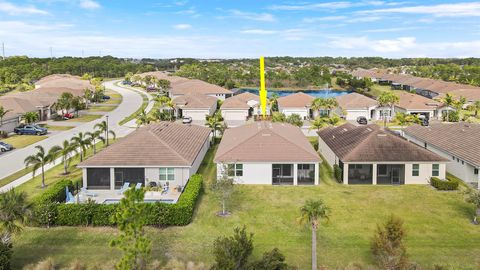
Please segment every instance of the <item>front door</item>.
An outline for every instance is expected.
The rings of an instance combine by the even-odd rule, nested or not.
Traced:
[[[115,174],[115,187],[119,187],[123,186],[124,180],[124,175],[123,171],[116,171]]]
[[[400,184],[400,172],[399,168],[393,167],[391,169],[391,180],[392,184]]]

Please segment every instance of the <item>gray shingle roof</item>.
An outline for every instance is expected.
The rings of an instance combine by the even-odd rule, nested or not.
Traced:
[[[433,123],[427,127],[416,125],[412,125],[404,130],[405,133],[413,137],[432,145],[474,165],[480,167],[480,124],[460,123]]]

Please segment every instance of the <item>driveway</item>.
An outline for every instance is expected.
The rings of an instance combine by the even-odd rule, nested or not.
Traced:
[[[92,131],[94,129],[94,125],[106,119],[107,115],[109,118],[109,128],[115,132],[118,137],[122,137],[135,130],[125,126],[119,126],[118,123],[128,116],[135,112],[142,104],[143,102],[142,96],[135,90],[117,86],[113,84],[120,80],[115,81],[110,81],[105,83],[106,88],[114,90],[123,96],[123,101],[116,109],[108,113],[104,116],[91,122],[83,123],[73,129],[55,134],[42,141],[12,152],[6,153],[0,156],[0,179],[10,175],[24,168],[24,159],[30,155],[36,153],[35,146],[40,145],[44,147],[46,151],[56,145],[60,145],[64,140],[69,139],[80,132]],[[15,181],[1,188],[0,187],[0,192],[7,190],[29,180],[28,175],[24,177],[23,181]],[[55,165],[50,165],[45,167],[48,169]],[[58,160],[54,163],[58,165]]]

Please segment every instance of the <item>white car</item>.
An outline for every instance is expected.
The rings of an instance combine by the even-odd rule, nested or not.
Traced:
[[[182,123],[184,124],[188,124],[192,122],[192,117],[186,116],[182,118]]]
[[[13,146],[9,144],[2,142],[0,142],[0,151],[2,152],[11,151],[13,148]]]

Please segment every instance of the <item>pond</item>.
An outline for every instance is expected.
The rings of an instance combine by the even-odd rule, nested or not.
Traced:
[[[267,88],[267,94],[269,98],[273,93],[277,93],[279,97],[287,96],[293,94],[297,92],[302,92],[310,95],[314,97],[326,98],[335,97],[348,94],[349,93],[351,93],[351,91],[347,91],[329,90],[326,89],[322,90],[307,90],[309,89],[303,90],[268,90]],[[240,88],[235,91],[236,94],[247,92],[252,93],[257,95],[259,94],[259,90],[254,88]]]

